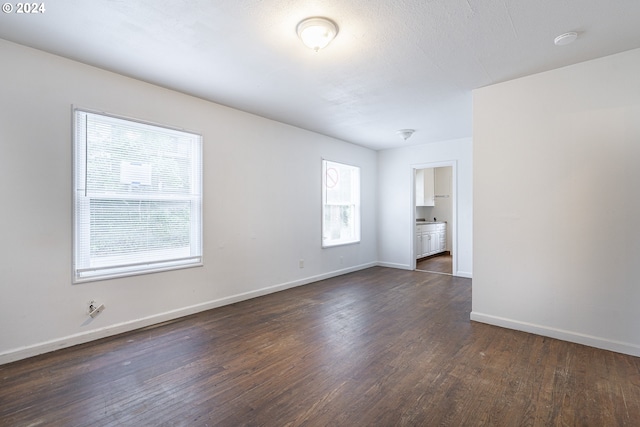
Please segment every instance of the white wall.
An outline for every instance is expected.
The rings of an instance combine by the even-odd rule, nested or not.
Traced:
[[[640,49],[476,90],[474,94],[474,270],[472,319],[640,356],[640,290],[637,268],[640,252]]]
[[[415,210],[412,197],[413,189],[413,169],[432,166],[445,162],[455,163],[456,176],[457,212],[455,236],[456,250],[454,254],[456,267],[454,275],[471,278],[472,269],[472,143],[470,138],[378,151],[378,252],[380,264],[396,268],[411,269],[415,260],[413,256],[413,236],[416,232],[413,217]]]
[[[0,246],[0,363],[122,331],[375,264],[377,260],[376,219],[377,152],[238,111],[18,45],[0,40],[0,92],[0,179],[2,239]],[[76,285],[72,285],[71,104],[202,132],[204,143],[204,267]],[[362,167],[362,243],[321,250],[320,215],[321,161],[321,157]],[[86,315],[87,302],[92,299],[105,303],[107,309],[90,323]],[[305,259],[305,269],[298,268],[299,259]]]

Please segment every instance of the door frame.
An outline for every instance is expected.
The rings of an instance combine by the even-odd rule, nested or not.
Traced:
[[[451,230],[451,247],[450,249],[452,257],[452,275],[457,276],[458,253],[457,246],[457,225],[458,221],[457,198],[457,184],[458,176],[456,159],[451,161],[430,162],[411,165],[410,182],[411,180],[411,192],[410,203],[411,220],[410,224],[411,228],[410,236],[411,248],[409,252],[411,255],[411,261],[409,264],[412,270],[416,270],[416,205],[415,188],[416,182],[415,180],[416,170],[420,169],[444,167],[452,167],[451,175],[452,179],[451,185],[452,213],[451,224],[447,223],[447,228]]]

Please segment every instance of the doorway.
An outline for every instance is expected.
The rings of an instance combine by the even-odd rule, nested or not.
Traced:
[[[412,254],[413,270],[424,271],[442,274],[455,275],[456,269],[456,225],[457,219],[456,178],[457,174],[455,161],[412,165],[412,203],[411,207],[412,215]]]

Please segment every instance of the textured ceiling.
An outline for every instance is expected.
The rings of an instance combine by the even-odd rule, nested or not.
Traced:
[[[209,100],[371,148],[382,149],[472,136],[471,89],[640,47],[640,0],[328,0],[316,1],[274,0],[58,0],[45,3],[46,13],[38,15],[0,14],[0,38],[19,43]],[[339,25],[339,36],[325,49],[315,53],[300,43],[294,30],[298,22],[309,16],[328,16]],[[581,34],[575,43],[557,48],[552,39],[569,30]],[[416,133],[406,142],[394,132],[403,128],[416,128]]]

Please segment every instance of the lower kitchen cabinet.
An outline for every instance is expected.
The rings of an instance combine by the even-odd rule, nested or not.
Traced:
[[[427,224],[416,224],[416,258],[417,259],[432,255],[446,251],[446,223],[431,223]]]

